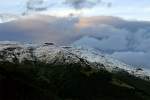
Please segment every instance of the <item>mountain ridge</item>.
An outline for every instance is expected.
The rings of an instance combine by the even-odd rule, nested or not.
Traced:
[[[141,69],[131,70],[127,70],[128,66],[125,64],[113,59],[106,55],[100,53],[90,48],[81,47],[83,48],[64,46],[57,46],[53,43],[37,44],[30,44],[15,42],[6,41],[4,42],[0,42],[0,99],[3,100],[64,100],[149,100],[150,96],[150,81],[148,75]],[[135,73],[130,73],[133,71]],[[138,73],[143,72],[145,73]]]
[[[84,63],[95,65],[95,68],[101,69],[102,68],[98,66],[101,65],[103,65],[106,70],[110,72],[120,71],[122,70],[127,72],[130,74],[143,79],[148,79],[149,81],[150,73],[141,68],[134,68],[134,67],[123,63],[107,55],[101,53],[91,48],[83,47],[76,47],[70,46],[72,47],[62,46],[57,46],[52,43],[47,43],[39,45],[40,44],[23,44],[16,42],[2,41],[4,42],[0,42],[0,55],[1,57],[0,62],[6,61],[14,63],[14,60],[16,60],[20,63],[26,60],[31,61],[40,61],[47,64],[55,64],[53,63],[60,64],[68,64],[81,63],[81,59]]]

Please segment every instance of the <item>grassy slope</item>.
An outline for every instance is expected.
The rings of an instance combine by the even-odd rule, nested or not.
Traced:
[[[81,64],[67,65],[47,65],[40,63],[36,63],[26,62],[22,64],[0,63],[0,100],[150,100],[150,82],[145,81],[131,76],[124,72],[122,72],[114,74],[108,72],[104,70],[97,70],[93,69],[90,67],[83,67],[79,65]]]

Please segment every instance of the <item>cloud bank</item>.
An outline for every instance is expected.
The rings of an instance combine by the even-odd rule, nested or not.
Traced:
[[[150,61],[149,63],[150,55],[150,22],[131,21],[127,21],[119,18],[106,16],[90,17],[82,17],[78,18],[78,17],[74,18],[70,17],[58,18],[60,17],[44,16],[40,15],[38,16],[32,16],[29,18],[20,19],[20,20],[7,23],[0,24],[0,40],[11,40],[18,41],[45,42],[54,42],[58,45],[68,45],[72,44],[74,45],[89,46],[96,49],[108,54],[126,63],[139,66],[143,66],[147,68],[150,68]]]

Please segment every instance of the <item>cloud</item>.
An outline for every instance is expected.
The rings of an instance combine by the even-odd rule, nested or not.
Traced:
[[[40,43],[43,42],[53,42],[57,44],[62,45],[67,44],[71,42],[70,40],[74,40],[79,34],[74,34],[77,33],[78,33],[75,27],[75,24],[78,20],[78,18],[73,19],[55,17],[45,16],[31,16],[31,18],[27,19],[26,18],[22,20],[12,21],[14,22],[5,23],[0,25],[0,37],[3,37],[3,39],[6,39],[13,40],[13,39],[17,41],[19,39],[18,35],[17,35],[15,39],[11,37],[12,35],[13,34],[20,34],[20,39],[21,37],[23,38],[25,34],[27,38],[29,36],[30,38],[26,40],[26,38],[21,40],[29,42],[27,41],[30,39],[34,42]],[[5,37],[5,38],[2,36],[6,34],[6,33],[10,35],[10,37],[9,38]],[[9,28],[10,30],[7,29]],[[73,34],[70,34],[71,33]]]
[[[76,9],[89,8],[90,8],[98,4],[99,3],[101,3],[101,0],[92,0],[94,1],[88,0],[66,0],[65,3],[66,4],[68,4]]]
[[[103,4],[108,6],[109,7],[113,6],[112,5],[112,3],[108,2],[108,3],[101,0],[65,0],[64,4],[66,4],[78,10],[80,9],[87,8],[91,8],[97,5],[102,3]]]
[[[42,0],[28,0],[26,3],[26,9],[24,13],[23,11],[23,15],[27,14],[32,11],[36,11],[34,12],[40,11],[44,11],[48,9],[48,4],[47,6],[46,1]]]
[[[28,13],[38,12],[45,11],[49,10],[49,8],[57,7],[57,8],[61,6],[64,6],[69,5],[67,6],[74,8],[72,9],[80,10],[84,8],[91,8],[95,7],[95,6],[100,4],[105,5],[108,7],[111,7],[112,5],[113,4],[109,2],[105,2],[101,0],[63,0],[57,1],[53,2],[55,1],[40,0],[27,0],[26,5],[25,3],[26,7],[25,5],[25,12],[24,10],[23,15],[30,14]]]
[[[42,0],[30,0],[28,1],[27,2],[27,6],[26,4],[27,8],[27,9],[32,10],[38,11],[45,10],[48,8],[42,4],[44,4],[44,1]]]
[[[1,8],[0,19],[0,23],[3,23],[8,22],[13,20],[17,20],[21,17],[29,15],[42,14],[58,16],[73,16],[71,17],[77,16],[81,16],[81,15],[85,16],[93,12],[91,9],[87,9],[90,8],[92,8],[96,6],[104,6],[111,7],[112,3],[108,2],[105,2],[101,0],[18,0],[13,0],[10,4],[9,0],[5,0],[1,5],[2,10]],[[6,15],[7,13],[7,17]],[[9,14],[9,18],[8,16]]]
[[[14,20],[18,18],[18,16],[11,14],[0,14],[0,23],[8,22]]]
[[[150,59],[150,22],[134,21],[127,21],[119,18],[107,16],[87,17],[74,17],[76,18],[68,17],[61,17],[46,16],[40,15],[38,16],[30,16],[30,18],[25,18],[15,21],[7,23],[0,24],[0,40],[28,41],[39,42],[53,42],[58,45],[68,45],[72,44],[76,45],[89,46],[108,54],[120,60],[129,64],[143,66],[149,68],[150,64],[148,60]]]
[[[79,23],[76,25],[81,28],[82,32],[88,34],[88,38],[87,36],[84,36],[78,40],[74,42],[74,45],[89,46],[93,48],[95,48],[105,53],[109,54],[115,58],[116,58],[128,64],[129,64],[137,66],[143,66],[149,68],[150,68],[150,64],[148,60],[150,59],[150,46],[148,45],[150,42],[150,30],[149,25],[150,27],[150,22],[130,21],[126,21],[118,18],[112,17],[94,17],[90,18],[86,18],[80,19]]]
[[[135,67],[135,65],[139,67],[142,67],[145,68],[143,67],[150,68],[149,65],[150,67],[150,61],[149,63],[150,56],[150,52],[144,52],[140,51],[142,52],[128,51],[124,51],[126,52],[114,52],[112,55],[113,57],[121,60],[126,63],[131,64],[129,65],[134,65]]]
[[[88,38],[84,38],[84,36],[78,40],[73,44],[78,45],[82,45],[86,44],[86,46],[91,46],[95,48],[97,48],[101,50],[108,51],[122,50],[126,49],[127,43],[127,41],[125,35],[129,34],[129,32],[123,29],[119,29],[114,27],[110,25],[105,25],[102,24],[98,25],[94,25],[86,27],[82,27],[81,31],[80,32],[86,36],[87,34]]]

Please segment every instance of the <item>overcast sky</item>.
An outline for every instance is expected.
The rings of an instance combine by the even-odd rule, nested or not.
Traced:
[[[70,14],[74,14],[82,16],[97,16],[102,15],[117,16],[121,17],[125,19],[134,20],[150,20],[150,0],[0,0],[0,13],[23,14],[22,13],[26,12],[27,8],[27,4],[31,4],[28,7],[30,6],[30,8],[35,7],[39,7],[41,9],[35,9],[40,11],[37,12],[51,15],[60,16],[66,16]],[[43,3],[39,1],[44,1]],[[32,10],[34,9],[29,9]],[[31,6],[32,4],[32,7]]]

